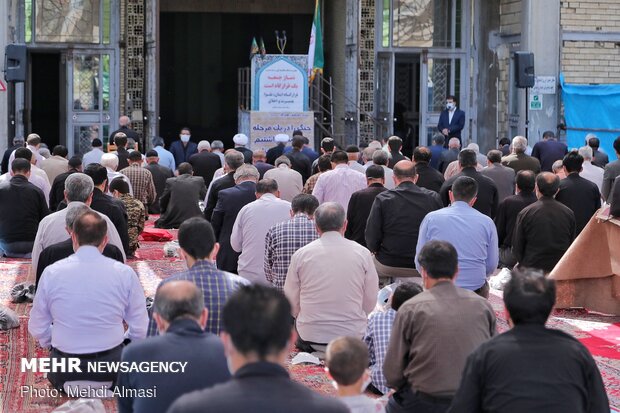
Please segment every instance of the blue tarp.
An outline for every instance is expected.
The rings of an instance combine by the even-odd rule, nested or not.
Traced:
[[[564,106],[564,115],[567,127],[589,129],[613,129],[620,130],[620,84],[594,85],[570,84],[565,83],[563,74],[560,74],[560,82],[562,89],[562,99]],[[608,154],[610,161],[615,160],[616,156],[613,146],[613,141],[620,136],[620,132],[586,131],[567,130],[567,144],[569,148],[578,148],[585,145],[585,136],[589,133],[593,133],[601,140],[601,148]]]

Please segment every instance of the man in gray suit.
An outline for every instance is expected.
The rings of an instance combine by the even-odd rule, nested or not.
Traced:
[[[604,170],[602,190],[602,195],[605,200],[611,201],[613,194],[613,188],[615,179],[620,175],[620,137],[617,137],[614,142],[613,146],[617,156],[619,159],[606,165]]]
[[[499,202],[503,201],[506,198],[514,194],[515,186],[515,173],[514,169],[505,166],[501,164],[502,152],[498,150],[490,150],[487,155],[487,167],[482,170],[481,174],[488,177],[494,181],[497,187]]]
[[[205,198],[206,194],[206,187],[202,177],[194,177],[192,167],[189,163],[183,162],[178,167],[178,176],[166,180],[166,185],[163,193],[160,199],[161,217],[155,223],[156,228],[177,228],[187,219],[196,216],[202,216],[202,212],[199,207],[199,202]]]

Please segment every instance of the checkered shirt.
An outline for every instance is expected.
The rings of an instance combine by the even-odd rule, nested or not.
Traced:
[[[232,293],[242,285],[250,284],[248,281],[236,275],[219,270],[214,263],[204,260],[199,260],[190,269],[171,276],[160,283],[161,285],[171,281],[184,280],[192,281],[202,290],[204,298],[205,306],[208,311],[208,317],[205,331],[218,335],[222,328],[222,311],[225,303]],[[156,335],[159,333],[155,322],[151,313],[148,329],[148,336]]]
[[[309,177],[305,184],[303,188],[302,193],[311,195],[318,179],[322,172],[313,175]]]
[[[151,172],[137,164],[133,164],[119,171],[128,178],[131,183],[134,198],[140,201],[146,206],[154,202],[156,195],[156,191]]]
[[[369,317],[366,334],[364,340],[368,347],[370,359],[371,379],[372,384],[380,391],[385,394],[389,392],[383,372],[383,365],[389,343],[392,328],[396,314],[393,309],[389,308],[386,312],[378,311],[373,312]]]
[[[275,225],[268,232],[265,239],[265,251],[264,270],[267,281],[271,282],[276,288],[282,291],[292,256],[296,251],[318,238],[318,234],[314,223],[306,214],[300,213],[295,215],[292,219]]]

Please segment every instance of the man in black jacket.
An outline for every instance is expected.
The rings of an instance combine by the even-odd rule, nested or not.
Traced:
[[[205,182],[205,186],[208,188],[213,178],[215,171],[221,167],[221,162],[220,158],[217,154],[210,152],[211,147],[208,141],[203,140],[198,143],[198,153],[191,155],[188,162],[191,164],[194,172],[194,176],[199,176],[203,178]]]
[[[5,173],[9,172],[10,167],[9,162],[10,156],[15,150],[19,148],[24,147],[24,137],[14,137],[13,140],[13,145],[5,150],[2,160],[1,165],[1,174],[5,174]]]
[[[385,191],[377,195],[372,207],[368,220],[365,237],[368,249],[375,254],[374,258],[375,264],[379,277],[419,277],[419,273],[415,269],[414,260],[420,225],[426,214],[442,207],[438,193],[419,187],[415,184],[417,177],[414,162],[403,160],[394,166],[394,178],[397,184],[395,189]]]
[[[432,168],[429,164],[432,155],[430,149],[426,147],[418,147],[414,149],[413,160],[415,164],[418,177],[416,184],[420,187],[428,189],[439,193],[441,187],[445,181],[443,175],[434,168]]]
[[[240,166],[244,164],[244,156],[241,152],[234,150],[228,150],[225,155],[225,165],[224,170],[227,174],[212,182],[207,195],[207,200],[204,212],[205,218],[211,222],[213,211],[218,201],[218,195],[220,191],[230,188],[235,186],[234,173]]]
[[[118,386],[128,390],[150,390],[157,388],[157,397],[136,397],[127,392],[126,396],[118,398],[119,413],[137,412],[164,413],[177,398],[186,393],[211,387],[229,380],[230,376],[222,343],[216,335],[204,331],[207,322],[207,318],[211,316],[205,307],[203,293],[191,280],[177,280],[159,285],[157,290],[153,307],[153,317],[161,334],[127,346],[122,353],[122,361],[132,363],[170,362],[185,363],[182,372],[173,374],[164,372],[155,373],[123,372],[119,374]]]
[[[144,167],[151,172],[156,191],[156,196],[154,201],[148,208],[148,214],[160,214],[161,210],[159,201],[164,192],[167,179],[174,177],[174,172],[165,166],[159,164],[159,156],[156,150],[149,150],[146,154],[146,159],[147,165]]]
[[[43,193],[40,189],[28,181],[30,175],[31,165],[27,160],[18,158],[14,160],[11,166],[12,177],[9,181],[0,183],[0,258],[4,255],[11,257],[30,257],[39,223],[49,212]]]
[[[124,132],[118,132],[114,137],[114,143],[116,146],[116,154],[119,160],[117,168],[117,172],[129,166],[128,157],[129,159],[129,153],[126,147],[128,139]]]
[[[90,208],[105,215],[112,221],[121,239],[124,251],[127,256],[130,256],[128,229],[128,216],[124,204],[120,201],[106,194],[107,184],[107,169],[100,164],[96,163],[92,163],[87,166],[84,173],[92,178],[94,183],[94,188]]]
[[[69,159],[68,164],[68,171],[57,176],[54,180],[52,184],[50,192],[49,201],[50,211],[56,211],[60,203],[64,201],[65,182],[68,176],[74,173],[82,172],[82,158],[78,156],[74,156]]]
[[[220,249],[217,255],[217,266],[221,270],[237,274],[237,266],[240,253],[233,250],[230,241],[231,236],[234,223],[239,212],[244,206],[256,200],[256,184],[259,178],[258,170],[252,165],[244,164],[235,171],[234,176],[236,186],[223,190],[219,193],[218,200],[211,219],[216,238],[220,245]]]
[[[561,179],[552,173],[544,172],[538,175],[536,179],[536,192],[538,201],[528,206],[518,214],[514,230],[512,245],[512,252],[520,267],[540,269],[546,273],[550,272],[564,254],[571,244],[575,237],[575,220],[574,213],[566,206],[554,199],[559,189]]]
[[[498,191],[494,182],[489,178],[476,171],[477,160],[476,153],[470,149],[464,149],[458,154],[458,159],[461,172],[445,181],[440,190],[441,199],[444,206],[450,205],[449,192],[454,181],[461,176],[467,176],[473,178],[478,183],[478,192],[476,201],[473,206],[473,208],[493,219],[495,217],[498,205]]]
[[[154,223],[157,228],[179,228],[182,223],[186,220],[197,216],[201,216],[202,212],[199,206],[199,202],[206,196],[206,189],[203,178],[193,176],[193,171],[191,166],[188,162],[183,162],[177,167],[179,175],[166,180],[165,188],[160,200],[161,217]]]
[[[499,204],[498,211],[495,220],[498,235],[499,251],[499,262],[501,267],[513,268],[517,261],[512,254],[512,238],[515,224],[518,214],[526,207],[537,201],[536,196],[534,192],[536,175],[531,170],[523,170],[518,172],[516,179],[517,194],[508,197]]]
[[[68,239],[44,248],[40,255],[36,271],[36,280],[35,285],[38,285],[41,276],[46,267],[71,255],[74,254],[73,243],[72,238]],[[92,210],[86,205],[75,205],[69,208],[65,217],[66,227],[67,232],[70,236],[73,232],[72,227],[76,219],[86,212]],[[124,264],[124,258],[122,252],[115,246],[110,243],[106,244],[102,253],[106,257],[114,259]]]
[[[303,136],[295,136],[292,141],[292,151],[285,154],[291,161],[291,168],[295,170],[301,174],[303,183],[304,185],[307,180],[312,174],[312,162],[308,156],[301,152],[304,146],[304,141]]]
[[[376,196],[386,190],[384,185],[385,181],[385,175],[383,167],[378,165],[371,165],[365,171],[368,187],[359,191],[353,193],[348,205],[347,216],[347,227],[345,231],[345,237],[362,245],[366,246],[365,234],[366,226],[371,209]]]
[[[575,216],[576,226],[576,235],[577,237],[592,217],[601,206],[601,195],[596,184],[580,176],[584,159],[577,151],[572,151],[563,158],[563,167],[567,176],[560,181],[559,191],[555,199],[570,208],[573,212]]]
[[[469,412],[533,412],[562,413],[570,411],[595,412],[600,413],[610,411],[609,402],[601,375],[593,358],[586,347],[573,337],[561,331],[544,327],[555,303],[556,293],[554,281],[546,278],[541,274],[531,271],[513,272],[504,290],[504,300],[512,329],[493,338],[480,346],[468,357],[459,388],[448,411],[452,413]]]
[[[388,165],[389,168],[393,168],[399,161],[408,159],[401,153],[403,142],[401,138],[397,136],[392,136],[388,139],[387,144],[388,148],[390,157]]]
[[[176,400],[167,413],[195,413],[207,411],[222,413],[251,412],[256,413],[286,412],[307,413],[345,413],[350,410],[335,399],[325,397],[292,380],[284,366],[289,353],[291,343],[295,341],[296,335],[290,322],[291,306],[283,293],[273,288],[259,285],[253,285],[242,287],[230,297],[223,309],[223,321],[224,331],[221,335],[229,365],[233,374],[232,380],[208,389],[193,392],[185,395]]]

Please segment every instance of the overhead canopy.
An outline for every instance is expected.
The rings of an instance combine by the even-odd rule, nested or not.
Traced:
[[[613,142],[620,134],[620,85],[616,84],[594,85],[572,84],[565,83],[563,74],[560,74],[560,81],[562,92],[562,99],[564,106],[564,115],[567,128],[567,143],[570,148],[579,148],[585,144],[585,136],[589,133],[593,133],[600,139],[601,147],[609,156],[610,161],[615,160],[616,156],[613,146]],[[584,130],[573,130],[569,128],[576,128]]]

